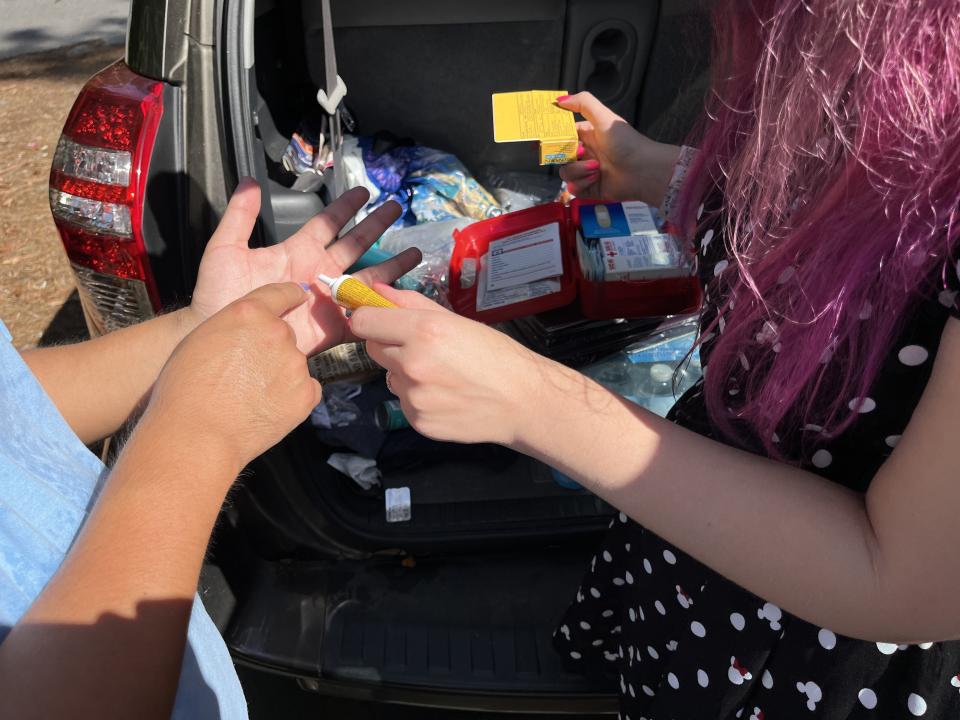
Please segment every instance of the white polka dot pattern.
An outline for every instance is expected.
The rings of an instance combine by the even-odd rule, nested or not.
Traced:
[[[688,717],[699,693],[734,692],[747,694],[729,713],[743,720],[803,717],[843,720],[858,712],[867,717],[960,717],[960,643],[867,643],[800,622],[774,605],[741,591],[616,511],[610,538],[598,552],[582,589],[583,603],[574,603],[554,641],[570,661],[608,663],[621,674],[621,718],[644,718],[656,695],[657,717]],[[866,483],[859,478],[860,456],[849,453],[862,439],[864,460],[879,466],[899,444],[913,409],[907,399],[919,396],[932,368],[942,325],[927,331],[910,323],[890,347],[879,380],[866,392],[854,390],[841,399],[841,407],[856,414],[850,426],[840,430],[836,417],[827,424],[824,413],[813,413],[796,425],[786,422],[770,437],[780,450],[800,457],[802,466],[848,482]],[[763,349],[791,352],[795,331],[775,308],[770,319],[743,334],[747,347],[734,351],[732,374],[721,390],[735,408],[742,401],[764,360]],[[719,279],[709,285],[707,321],[716,323],[710,334],[701,331],[703,365],[708,365],[714,332],[730,334],[737,315],[733,296],[724,297],[725,286],[738,280],[728,258],[714,264],[704,256],[701,274]],[[957,315],[958,285],[930,294],[928,316]],[[870,333],[880,318],[880,306],[869,300],[847,307],[863,333]],[[839,367],[848,342],[836,336],[827,340],[821,356],[826,374]],[[849,665],[852,651],[867,670],[858,684],[832,682],[830,673]],[[777,278],[787,292],[800,289],[809,269],[790,265]],[[701,252],[720,253],[723,242],[708,228],[696,235]],[[701,411],[703,383],[683,401],[690,412]],[[936,660],[925,673],[942,672],[944,677],[916,676],[923,655]],[[786,347],[780,345],[784,334],[792,339]]]
[[[828,451],[824,449],[820,449],[814,453],[811,459],[812,464],[816,467],[822,469],[830,466],[833,460],[832,454]]]
[[[923,364],[929,356],[929,352],[921,346],[917,345],[907,345],[900,349],[898,353],[898,358],[901,363],[907,366],[914,367]]]
[[[861,414],[869,413],[876,409],[876,404],[875,400],[869,397],[864,397],[862,398],[855,398],[848,403],[848,407],[852,410]]]

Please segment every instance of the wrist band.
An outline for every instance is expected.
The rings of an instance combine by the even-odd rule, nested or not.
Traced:
[[[689,146],[681,146],[679,155],[675,164],[672,175],[665,194],[661,209],[664,218],[669,219],[674,205],[678,197],[688,170],[698,152],[697,148]]]

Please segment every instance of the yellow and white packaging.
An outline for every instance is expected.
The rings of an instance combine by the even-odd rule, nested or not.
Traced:
[[[577,159],[578,137],[573,113],[556,105],[556,98],[567,94],[566,90],[534,90],[520,92],[496,93],[492,95],[494,138],[497,143],[510,142],[539,141],[540,165],[564,164]]]

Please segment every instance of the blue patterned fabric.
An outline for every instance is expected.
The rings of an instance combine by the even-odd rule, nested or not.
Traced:
[[[0,643],[58,568],[91,507],[107,475],[107,469],[77,438],[14,348],[8,330],[0,323],[0,482]],[[199,718],[247,718],[246,703],[234,668],[222,638],[199,601],[195,598],[188,633],[188,639],[173,717],[178,719]]]
[[[502,209],[495,198],[475,180],[467,169],[454,155],[424,146],[397,144],[379,151],[374,137],[360,137],[358,141],[367,176],[380,191],[379,197],[372,198],[366,208],[368,212],[392,199],[401,206],[402,214],[394,224],[394,228],[466,217],[480,220],[501,215]]]

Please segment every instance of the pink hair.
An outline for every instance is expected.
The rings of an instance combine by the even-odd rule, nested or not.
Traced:
[[[857,414],[856,399],[866,397],[919,295],[935,294],[933,282],[956,270],[949,263],[960,238],[960,0],[717,0],[715,19],[714,83],[697,159],[690,171],[675,217],[693,237],[720,219],[730,256],[729,266],[707,289],[714,300],[722,286],[730,294],[708,332],[714,332],[705,383],[706,407],[715,426],[732,438],[746,425],[771,455],[778,456],[775,437],[812,422],[834,435],[846,428]],[[697,233],[697,207],[718,188],[722,193],[722,209],[701,218]]]

